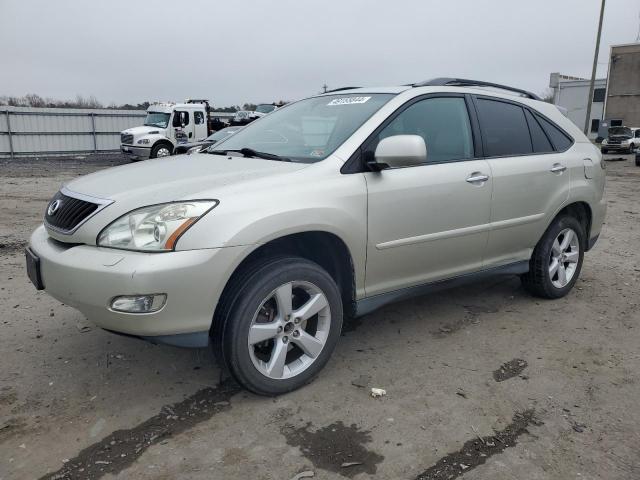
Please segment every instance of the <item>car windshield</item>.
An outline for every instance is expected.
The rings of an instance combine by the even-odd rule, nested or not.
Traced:
[[[148,112],[144,124],[146,126],[150,126],[162,128],[166,128],[168,124],[170,116],[170,113],[154,112]]]
[[[272,112],[275,108],[275,106],[270,104],[261,104],[256,107],[255,110],[257,112],[266,114]]]
[[[210,141],[217,142],[224,139],[242,128],[236,127],[228,127],[220,130],[207,137],[205,141]]]
[[[609,136],[622,136],[631,137],[632,135],[631,129],[627,127],[612,127],[608,129]]]
[[[234,150],[249,149],[283,157],[299,162],[312,163],[324,159],[332,153],[384,104],[392,98],[392,94],[343,94],[316,97],[310,98],[290,104],[254,122],[216,146],[216,150]]]

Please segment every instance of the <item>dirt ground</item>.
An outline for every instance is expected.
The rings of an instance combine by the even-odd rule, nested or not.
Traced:
[[[415,479],[640,479],[640,341],[639,314],[640,244],[640,170],[629,157],[607,163],[609,209],[603,233],[596,247],[586,257],[581,277],[571,294],[557,301],[544,301],[527,296],[516,277],[505,277],[392,305],[347,326],[330,363],[313,383],[297,392],[271,399],[245,393],[223,377],[208,350],[189,350],[155,345],[107,333],[91,325],[83,316],[31,287],[23,266],[23,248],[31,230],[39,224],[47,201],[64,181],[123,161],[117,157],[0,161],[0,480],[45,478],[238,479],[348,478]],[[370,387],[386,388],[386,396],[371,398]]]

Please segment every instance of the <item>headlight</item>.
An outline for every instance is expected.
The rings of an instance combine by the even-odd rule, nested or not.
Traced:
[[[141,139],[137,141],[137,144],[148,144],[150,143],[150,139]]]
[[[196,147],[192,147],[185,153],[190,154],[197,153],[201,151],[202,147],[203,146],[194,146]]]
[[[163,204],[145,207],[132,211],[119,218],[106,227],[98,236],[97,245],[128,250],[145,251],[170,251],[174,249],[179,238],[198,220],[219,203],[217,200],[197,200]]]
[[[606,145],[608,144],[608,140],[606,139],[605,138],[602,142],[602,145]]]

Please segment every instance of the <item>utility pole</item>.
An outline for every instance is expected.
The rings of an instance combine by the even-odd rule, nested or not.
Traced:
[[[326,93],[328,90],[328,86],[326,83],[322,86],[323,92],[324,93]]]
[[[605,0],[602,0],[600,12],[599,22],[593,64],[591,77],[590,82],[589,95],[587,101],[587,109],[585,121],[584,132],[585,135],[588,135],[590,127],[590,119],[594,88],[595,79],[597,66],[600,42],[602,28],[603,18],[605,6]]]

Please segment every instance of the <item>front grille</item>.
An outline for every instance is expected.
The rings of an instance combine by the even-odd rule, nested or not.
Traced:
[[[68,196],[58,192],[49,203],[45,212],[45,222],[55,229],[65,233],[71,231],[98,209],[100,205]]]
[[[133,138],[134,138],[132,134],[126,134],[122,133],[121,136],[121,144],[128,145],[132,145],[133,143]]]

